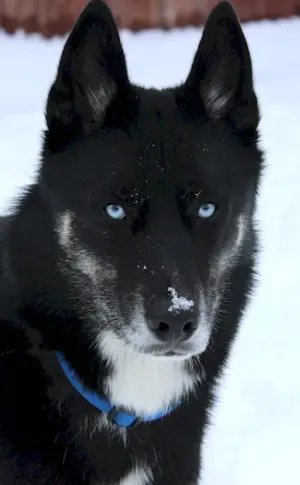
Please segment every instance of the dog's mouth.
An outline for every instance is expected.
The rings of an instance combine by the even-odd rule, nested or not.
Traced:
[[[169,340],[161,341],[148,334],[141,336],[140,333],[124,333],[122,340],[137,354],[155,358],[181,360],[186,360],[200,355],[204,353],[208,347],[212,331],[212,325],[202,324],[198,329],[191,337],[186,339],[178,338],[173,338]]]
[[[162,355],[166,357],[178,356],[183,355],[182,353],[174,351],[168,351],[163,354]]]
[[[137,353],[146,355],[151,356],[154,358],[181,360],[186,360],[198,355],[202,354],[206,349],[206,347],[196,348],[191,345],[186,345],[182,346],[178,345],[169,346],[153,345],[148,347],[136,348],[134,349]]]
[[[153,357],[164,359],[172,360],[186,360],[191,358],[194,354],[192,353],[185,353],[177,351],[170,350],[162,353],[152,353]]]

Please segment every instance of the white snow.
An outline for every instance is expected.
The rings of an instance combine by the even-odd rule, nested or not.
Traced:
[[[266,151],[268,165],[261,187],[258,210],[258,218],[263,250],[259,263],[260,280],[233,350],[227,372],[218,392],[218,402],[212,414],[213,424],[207,432],[202,485],[276,485],[300,483],[299,450],[300,422],[300,322],[298,309],[300,258],[300,217],[299,213],[300,179],[300,19],[245,25],[245,31],[253,57],[255,79],[262,109],[262,144]],[[38,151],[43,123],[43,108],[48,87],[52,80],[62,46],[61,39],[45,41],[36,36],[27,39],[21,34],[11,38],[0,32],[0,89],[0,207],[4,213],[9,209],[11,197],[18,193],[20,188],[31,180],[39,157]],[[128,57],[130,74],[136,82],[160,87],[183,80],[188,70],[200,36],[200,30],[188,29],[183,31],[161,32],[149,32],[136,35],[124,31],[122,35]]]
[[[168,309],[169,312],[173,313],[177,313],[183,311],[189,310],[190,309],[194,306],[194,302],[193,300],[189,300],[183,296],[179,297],[177,292],[174,288],[170,287],[167,289],[171,296],[171,299],[172,303]]]

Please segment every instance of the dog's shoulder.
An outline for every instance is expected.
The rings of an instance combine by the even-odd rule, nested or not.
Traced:
[[[9,224],[10,220],[10,216],[0,216],[0,302],[2,299],[2,297],[4,285],[4,280],[3,282],[4,276],[5,255],[4,244],[5,246],[5,241],[7,237]]]
[[[3,243],[7,234],[7,232],[10,220],[10,216],[0,216],[0,254],[2,253],[2,249]],[[0,266],[0,272],[1,270],[1,264]]]

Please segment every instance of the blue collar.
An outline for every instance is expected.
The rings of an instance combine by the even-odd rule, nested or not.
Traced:
[[[167,415],[180,405],[180,401],[166,410],[161,411],[155,414],[141,418],[122,411],[109,402],[108,398],[101,397],[94,391],[85,386],[76,374],[75,370],[70,365],[65,359],[62,353],[57,352],[57,356],[64,372],[68,380],[81,396],[100,411],[106,414],[109,420],[122,427],[129,427],[140,422],[149,422],[157,420]]]

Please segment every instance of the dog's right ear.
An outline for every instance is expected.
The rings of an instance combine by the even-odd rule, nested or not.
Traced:
[[[66,43],[60,61],[56,78],[49,93],[46,111],[47,128],[61,134],[68,132],[73,134],[80,131],[85,132],[90,130],[91,126],[103,122],[106,111],[119,89],[129,84],[124,53],[121,44],[117,28],[111,12],[105,3],[101,0],[92,0],[81,14]]]
[[[217,121],[225,119],[238,131],[248,130],[249,134],[256,131],[259,119],[258,102],[254,91],[251,59],[247,44],[240,23],[232,6],[229,2],[220,2],[214,9],[210,15],[204,29],[202,38],[186,83],[187,87],[196,99],[201,98],[205,112],[210,119]]]

